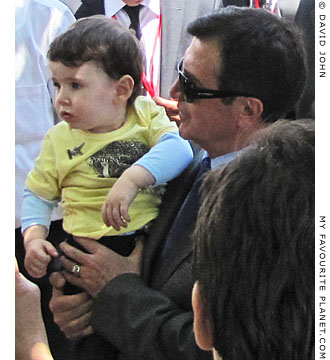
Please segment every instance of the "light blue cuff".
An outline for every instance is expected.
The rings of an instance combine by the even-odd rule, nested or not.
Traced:
[[[23,201],[21,215],[21,229],[22,233],[29,227],[33,225],[41,225],[45,226],[48,231],[51,221],[51,215],[54,209],[57,205],[57,201],[49,201],[45,199],[39,197],[25,187],[24,190]]]
[[[193,151],[189,142],[181,137],[178,132],[172,132],[162,136],[158,143],[153,147],[142,157],[132,165],[139,165],[145,168],[155,177],[156,181],[155,185],[161,185],[175,178],[189,165],[193,158]]]

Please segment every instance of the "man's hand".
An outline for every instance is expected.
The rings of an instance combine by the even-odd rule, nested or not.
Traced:
[[[156,103],[157,105],[162,106],[164,107],[167,115],[170,119],[171,121],[175,121],[179,126],[180,119],[179,115],[178,102],[177,100],[162,98],[164,97],[154,97],[153,99]]]
[[[73,261],[61,256],[61,262],[65,270],[62,272],[66,280],[73,284],[86,290],[92,297],[96,298],[97,296],[109,281],[122,274],[129,273],[133,273],[140,274],[140,268],[143,246],[142,242],[138,241],[134,250],[128,257],[122,256],[93,240],[75,237],[75,240],[86,249],[90,253],[85,253],[63,242],[60,246],[65,255],[73,260]],[[72,269],[75,264],[81,264],[79,278],[72,273]]]
[[[53,287],[53,294],[49,306],[54,316],[54,321],[65,335],[70,339],[77,339],[94,333],[90,324],[91,312],[94,300],[85,292],[73,295],[64,295],[61,289],[65,283],[64,277],[59,273],[52,273],[50,277],[50,281]]]

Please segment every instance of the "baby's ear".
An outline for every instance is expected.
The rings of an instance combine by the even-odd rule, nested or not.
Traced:
[[[119,99],[126,102],[130,97],[133,91],[134,87],[134,82],[133,78],[129,75],[124,75],[118,80],[116,89],[117,91],[117,95],[118,99]]]
[[[194,285],[192,296],[192,302],[194,317],[194,327],[195,339],[198,346],[203,350],[213,350],[213,337],[211,321],[210,316],[206,309],[201,297],[200,286],[198,280]]]

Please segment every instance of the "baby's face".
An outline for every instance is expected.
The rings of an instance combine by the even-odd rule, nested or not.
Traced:
[[[52,73],[53,82],[56,89],[55,100],[55,106],[58,116],[69,124],[71,128],[98,133],[102,133],[112,131],[122,126],[125,119],[127,101],[122,100],[118,94],[118,84],[120,80],[112,80],[97,63],[90,61],[78,67],[69,67],[60,62],[53,62],[51,61],[49,65]]]

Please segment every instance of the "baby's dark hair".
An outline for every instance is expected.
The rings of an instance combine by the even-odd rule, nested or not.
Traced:
[[[51,44],[48,53],[48,57],[50,61],[58,61],[69,67],[78,67],[89,61],[93,61],[100,64],[109,77],[116,80],[120,79],[124,75],[130,75],[134,81],[134,88],[131,96],[128,101],[128,106],[133,103],[136,98],[141,92],[141,79],[143,68],[143,55],[140,44],[132,31],[121,26],[118,21],[113,20],[101,15],[90,16],[77,21],[64,33],[57,37]]]

